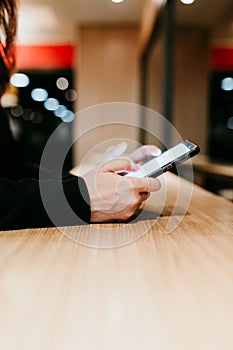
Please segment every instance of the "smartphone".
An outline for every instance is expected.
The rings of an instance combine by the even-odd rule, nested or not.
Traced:
[[[128,176],[140,178],[147,177],[156,177],[169,170],[173,168],[178,164],[182,163],[195,155],[199,153],[200,149],[199,146],[188,140],[184,140],[184,141],[177,144],[169,149],[165,151],[160,155],[148,161],[141,165],[141,169],[135,172],[129,172],[123,176]]]

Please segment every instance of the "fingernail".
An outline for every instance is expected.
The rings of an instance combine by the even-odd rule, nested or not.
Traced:
[[[159,149],[155,151],[153,151],[149,150],[149,153],[153,156],[157,156],[161,154],[162,153],[160,149]]]

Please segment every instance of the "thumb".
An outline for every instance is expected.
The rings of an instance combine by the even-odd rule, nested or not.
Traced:
[[[109,161],[103,165],[102,170],[104,172],[114,172],[122,175],[130,171],[137,171],[141,168],[140,167],[139,165],[134,163],[131,159],[121,158],[116,158],[116,159]]]

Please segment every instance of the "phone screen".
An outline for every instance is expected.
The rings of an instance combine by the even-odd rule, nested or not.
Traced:
[[[183,143],[179,143],[179,144],[164,152],[159,156],[156,159],[158,163],[159,166],[162,167],[176,159],[178,159],[190,151],[190,149]],[[153,161],[155,159],[154,157]]]
[[[174,146],[157,157],[155,157],[142,165],[140,170],[134,173],[132,172],[127,174],[126,176],[133,176],[141,178],[147,176],[151,176],[153,175],[157,176],[168,169],[164,169],[169,165],[171,167],[176,162],[181,162],[187,160],[190,156],[194,155],[194,151],[198,152],[199,148],[194,144],[188,141],[184,141]]]

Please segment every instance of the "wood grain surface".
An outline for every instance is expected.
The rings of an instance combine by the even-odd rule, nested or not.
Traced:
[[[0,233],[0,349],[20,349],[61,350],[65,349],[96,350],[137,350],[141,349],[150,350],[233,350],[233,205],[229,202],[195,186],[191,194],[191,204],[187,206],[190,184],[170,174],[166,174],[161,193],[152,195],[144,209],[145,214],[126,224],[116,223],[59,228],[30,229]],[[182,192],[187,199],[177,200],[178,192]]]

